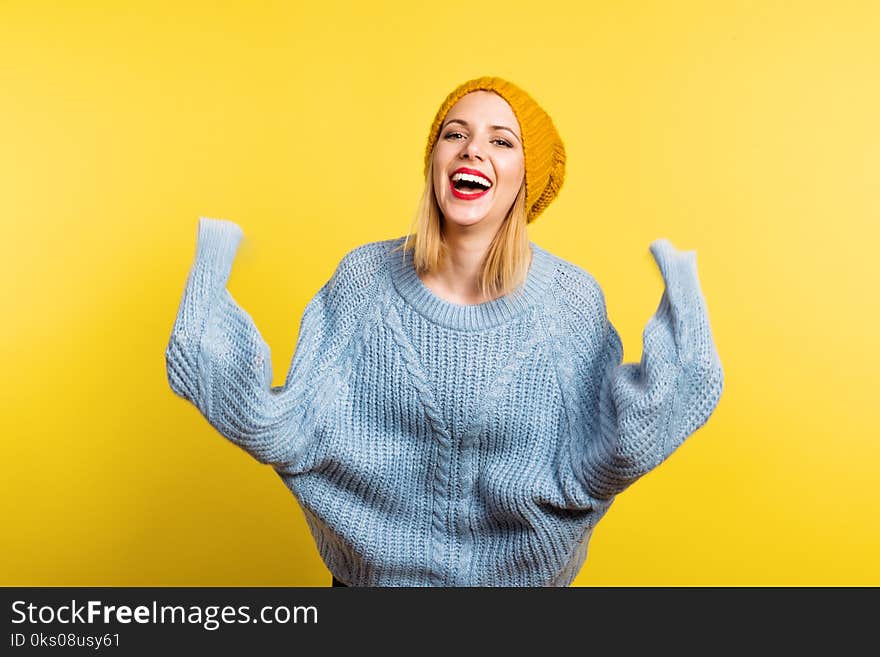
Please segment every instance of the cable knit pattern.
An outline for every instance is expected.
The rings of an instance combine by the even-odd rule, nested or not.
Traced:
[[[322,559],[337,579],[354,586],[568,586],[584,564],[592,532],[618,494],[669,457],[713,413],[723,390],[723,372],[712,336],[693,251],[678,251],[664,238],[649,246],[666,285],[658,309],[646,325],[641,363],[623,363],[620,337],[608,319],[603,293],[591,274],[532,243],[532,261],[525,284],[509,295],[480,305],[454,305],[435,296],[416,275],[409,252],[393,251],[404,238],[368,243],[349,252],[303,312],[293,359],[284,386],[273,387],[270,351],[251,318],[225,289],[243,231],[231,221],[200,217],[196,252],[166,351],[167,376],[172,390],[192,403],[221,434],[276,472],[299,502]]]

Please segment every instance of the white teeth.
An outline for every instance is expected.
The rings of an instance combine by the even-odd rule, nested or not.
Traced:
[[[492,182],[483,177],[466,173],[455,173],[451,178],[452,182],[457,182],[460,180],[467,180],[478,184],[488,189],[492,186]]]

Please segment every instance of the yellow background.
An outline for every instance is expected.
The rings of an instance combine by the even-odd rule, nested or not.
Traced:
[[[647,248],[653,239],[667,236],[678,248],[694,250],[727,380],[714,416],[669,461],[622,493],[598,527],[576,585],[880,585],[880,446],[877,247],[880,212],[880,5],[874,2],[578,2],[547,7],[530,0],[479,3],[195,2],[62,2],[0,1],[0,194],[3,333],[0,583],[7,585],[330,585],[299,507],[276,474],[227,441],[167,385],[164,351],[195,248],[198,215],[232,219],[246,232],[228,287],[272,347],[276,386],[284,382],[304,306],[351,247],[406,233],[418,200],[426,133],[438,105],[457,83],[484,74],[505,76],[525,88],[550,112],[568,148],[567,178],[561,195],[529,230],[533,241],[592,272],[602,286],[629,363],[640,360],[642,330],[660,300],[663,282]]]

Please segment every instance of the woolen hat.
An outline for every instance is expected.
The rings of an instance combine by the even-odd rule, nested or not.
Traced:
[[[557,195],[564,181],[566,153],[563,143],[550,117],[529,94],[511,82],[495,76],[483,76],[463,83],[449,94],[440,107],[431,126],[425,156],[424,173],[426,177],[434,146],[439,138],[440,128],[448,112],[456,102],[468,93],[480,90],[495,92],[507,101],[515,114],[521,130],[525,169],[527,223],[531,223],[550,203]]]

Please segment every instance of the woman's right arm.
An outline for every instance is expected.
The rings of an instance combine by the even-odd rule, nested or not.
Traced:
[[[272,368],[270,350],[248,313],[239,306],[226,288],[233,261],[243,234],[239,226],[230,221],[201,217],[199,221],[196,257],[189,274],[165,355],[168,380],[173,391],[195,405],[214,428],[262,463],[277,466],[291,466],[301,452],[305,438],[301,429],[317,392],[308,389],[305,373],[321,344],[326,325],[325,306],[330,283],[326,284],[307,305],[302,318],[294,358],[284,386],[272,387]]]

